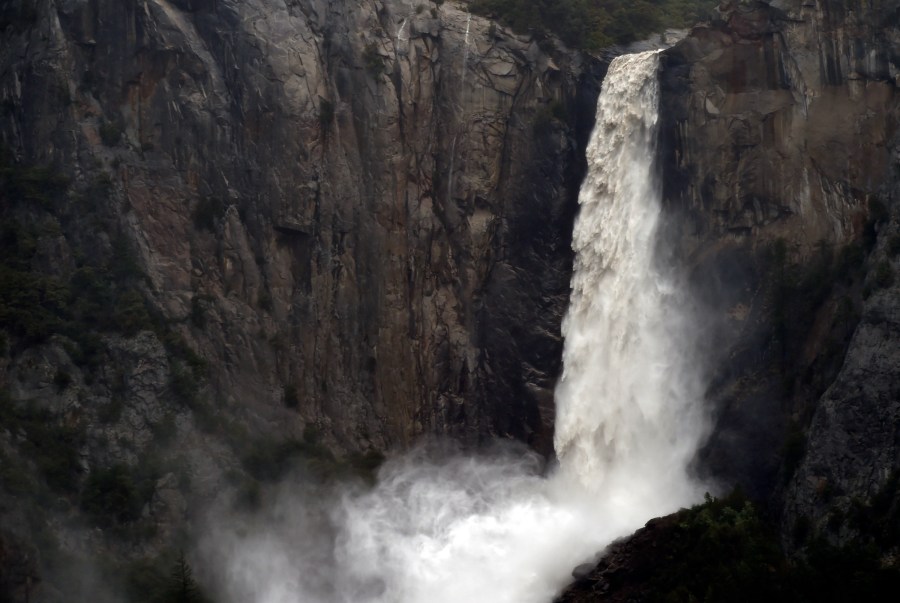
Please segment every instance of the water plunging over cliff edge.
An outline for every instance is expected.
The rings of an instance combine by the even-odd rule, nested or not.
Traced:
[[[684,504],[697,490],[685,471],[705,432],[701,404],[703,390],[692,342],[694,331],[678,280],[656,261],[662,193],[654,166],[658,112],[657,52],[618,57],[611,65],[598,102],[597,121],[587,151],[589,170],[579,195],[580,210],[572,240],[576,253],[570,304],[564,323],[564,372],[556,393],[557,408],[555,446],[563,472],[590,490],[599,490],[621,502],[623,510],[655,504],[644,498],[658,498],[662,493]]]
[[[571,306],[565,322],[564,374],[557,390],[558,417],[556,443],[560,465],[548,478],[540,474],[538,460],[520,451],[502,451],[492,456],[434,455],[420,449],[385,464],[373,489],[342,493],[323,502],[306,492],[285,494],[269,515],[231,524],[234,532],[217,533],[203,548],[220,568],[221,600],[278,603],[312,601],[548,603],[571,579],[570,572],[614,539],[632,532],[652,517],[671,512],[698,499],[703,490],[688,477],[686,467],[704,432],[700,403],[701,391],[676,280],[658,268],[656,258],[660,198],[653,165],[657,115],[657,54],[652,52],[617,58],[610,67],[599,101],[597,123],[588,150],[589,173],[583,185],[574,239],[576,259]]]

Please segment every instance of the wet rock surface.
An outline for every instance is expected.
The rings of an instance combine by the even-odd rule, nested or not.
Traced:
[[[891,186],[896,180],[897,91],[898,5],[890,2],[862,9],[840,1],[798,2],[725,2],[717,21],[693,29],[687,38],[664,54],[661,74],[662,172],[671,230],[689,267],[701,308],[715,308],[704,323],[709,327],[713,432],[699,462],[706,472],[726,484],[739,484],[760,499],[778,492],[794,467],[784,467],[791,430],[805,430],[822,394],[836,377],[851,339],[864,335],[866,318],[854,336],[855,321],[868,313],[871,300],[862,300],[867,275],[881,261],[878,249],[885,241],[884,208],[892,205]]]

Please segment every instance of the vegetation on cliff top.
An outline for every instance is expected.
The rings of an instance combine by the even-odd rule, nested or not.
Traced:
[[[597,50],[617,44],[626,44],[667,28],[684,28],[710,17],[719,0],[473,0],[469,6],[473,12],[495,18],[521,32],[532,31],[556,34],[567,44],[573,47]]]

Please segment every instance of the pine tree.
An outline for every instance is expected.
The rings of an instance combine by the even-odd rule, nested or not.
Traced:
[[[205,603],[206,599],[202,594],[199,587],[193,577],[193,573],[192,569],[186,560],[182,551],[177,559],[171,572],[168,586],[162,599],[161,603]]]

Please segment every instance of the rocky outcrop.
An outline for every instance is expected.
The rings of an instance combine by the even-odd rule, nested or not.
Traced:
[[[898,126],[898,2],[861,6],[836,0],[724,3],[717,22],[695,28],[685,41],[663,54],[662,97],[664,186],[673,232],[692,270],[694,284],[704,307],[726,308],[725,316],[709,321],[713,340],[711,401],[716,425],[700,464],[727,484],[738,483],[758,498],[781,492],[803,455],[803,433],[811,420],[809,453],[789,490],[791,514],[810,511],[812,493],[827,475],[855,475],[845,494],[867,498],[886,480],[897,459],[887,432],[856,429],[852,420],[834,422],[835,410],[885,424],[893,419],[891,354],[885,351],[893,298],[884,286],[897,266],[882,251],[890,232],[885,216],[895,199],[890,193],[897,176],[896,149]],[[862,405],[854,409],[837,401],[846,399],[851,390]],[[855,449],[869,448],[872,458],[853,460]],[[874,467],[860,474],[861,466],[877,457]],[[883,376],[872,383],[872,371]]]
[[[660,552],[665,556],[672,545],[670,533],[677,524],[677,516],[670,515],[664,518],[653,520],[629,537],[612,543],[597,562],[578,566],[573,572],[574,581],[555,599],[554,603],[586,603],[596,601],[625,602],[648,600],[646,585],[658,570],[660,563]]]
[[[873,538],[888,553],[897,546],[895,524],[900,497],[897,480],[900,475],[900,345],[897,338],[900,328],[900,281],[897,277],[900,251],[900,222],[897,210],[900,205],[893,202],[894,215],[879,231],[879,245],[872,254],[868,283],[869,293],[839,373],[817,404],[806,438],[805,454],[788,486],[786,496],[785,532],[788,544],[794,545],[810,535],[823,535],[837,545],[861,539]]]
[[[515,36],[452,3],[343,2],[23,0],[4,9],[1,139],[19,161],[56,166],[79,183],[101,175],[112,184],[108,207],[137,251],[153,303],[210,366],[208,393],[218,406],[246,408],[259,427],[290,434],[311,426],[340,450],[401,447],[421,433],[452,433],[473,441],[489,435],[518,437],[548,452],[552,418],[552,388],[560,356],[559,320],[567,299],[570,231],[582,166],[579,149],[590,128],[602,66],[547,43]],[[298,401],[296,411],[284,408],[285,391]],[[203,312],[202,328],[189,317]]]
[[[669,120],[668,143],[667,199],[688,216],[687,231],[697,246],[712,238],[738,241],[751,238],[758,244],[778,238],[787,239],[800,255],[808,255],[819,242],[843,243],[859,235],[869,199],[878,194],[890,175],[889,146],[897,129],[896,90],[897,6],[861,11],[834,1],[799,2],[725,2],[720,23],[694,29],[688,39],[667,53],[665,119]]]

